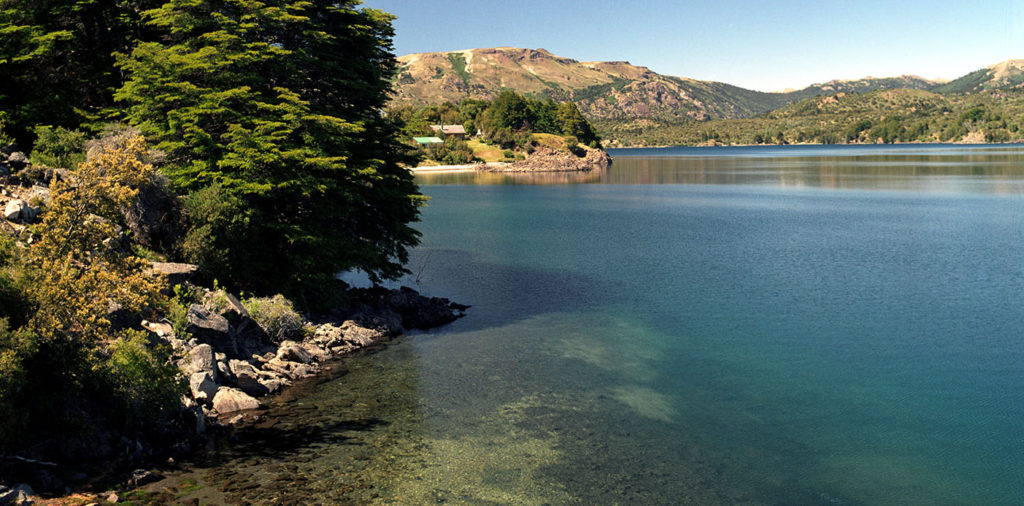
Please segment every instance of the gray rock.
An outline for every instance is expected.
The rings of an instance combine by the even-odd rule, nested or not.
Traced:
[[[138,487],[163,479],[162,475],[143,469],[138,469],[133,472],[129,482],[130,486]]]
[[[257,409],[261,405],[258,400],[238,389],[227,387],[219,389],[213,400],[213,408],[220,414],[230,413],[243,410]]]
[[[297,380],[311,376],[319,370],[314,364],[305,364],[298,362],[292,362],[279,358],[274,358],[263,365],[264,369],[275,372],[292,380]]]
[[[245,361],[234,359],[230,359],[228,362],[229,369],[233,375],[237,376],[243,373],[251,373],[254,375],[258,374],[258,369],[250,363]]]
[[[233,374],[232,374],[226,361],[218,361],[217,364],[218,373],[218,377],[222,379],[222,381],[229,382],[233,382],[235,379]]]
[[[325,362],[331,358],[331,353],[321,346],[314,342],[303,342],[301,345],[304,350],[312,356],[314,361],[321,362]]]
[[[7,163],[14,171],[20,170],[26,166],[30,163],[29,158],[23,153],[19,151],[10,154],[7,159]]]
[[[247,316],[239,316],[234,324],[236,344],[239,351],[239,356],[250,356],[261,351],[267,346],[270,341],[268,334],[253,320]]]
[[[371,345],[375,342],[387,339],[386,334],[380,330],[366,327],[352,320],[348,320],[343,323],[341,328],[343,341],[358,347],[363,347]]]
[[[307,350],[297,343],[293,341],[284,341],[280,346],[276,355],[276,358],[292,362],[296,362],[306,364],[310,363],[313,359],[313,357]]]
[[[215,357],[213,349],[209,344],[199,344],[190,350],[185,358],[183,370],[188,376],[198,372],[209,372],[215,381],[217,372]]]
[[[165,276],[166,276],[169,287],[184,283],[192,278],[198,270],[198,266],[193,264],[181,263],[159,262],[152,262],[151,265],[154,271]]]
[[[222,316],[211,312],[201,305],[197,304],[192,304],[187,312],[188,326],[186,330],[194,336],[200,342],[209,344],[217,350],[232,356],[238,356],[238,349],[229,322]]]
[[[28,205],[23,200],[15,199],[10,201],[5,205],[4,216],[7,220],[18,220],[23,210]]]
[[[266,395],[270,392],[267,386],[260,382],[260,377],[257,371],[250,366],[251,369],[240,369],[235,375],[235,382],[239,389],[248,394],[255,397]]]
[[[35,493],[31,486],[27,484],[20,484],[12,488],[0,489],[0,505],[7,504],[32,504],[31,496],[35,496]]]
[[[193,373],[189,378],[190,389],[193,398],[200,402],[207,402],[213,399],[220,388],[214,380],[212,374],[206,371]]]
[[[272,379],[265,379],[261,378],[260,383],[265,389],[266,387],[268,393],[273,393],[291,384],[286,380],[278,378]]]

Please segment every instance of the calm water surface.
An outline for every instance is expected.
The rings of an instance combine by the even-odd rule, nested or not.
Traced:
[[[228,502],[620,504],[1024,504],[1024,151],[1024,147],[898,146],[614,150],[615,164],[603,174],[531,178],[458,174],[422,177],[423,192],[432,197],[419,228],[424,234],[405,283],[473,306],[467,317],[442,329],[403,338],[379,353],[344,360],[345,372],[276,400],[264,423],[223,448],[210,467],[195,471]]]

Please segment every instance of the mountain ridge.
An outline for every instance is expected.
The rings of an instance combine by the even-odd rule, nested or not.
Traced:
[[[415,53],[398,57],[400,70],[395,80],[394,106],[408,105],[421,106],[466,98],[492,99],[502,88],[510,88],[524,94],[575,102],[586,117],[597,120],[621,120],[644,119],[672,121],[749,118],[816,96],[893,89],[927,90],[942,93],[967,93],[995,89],[1024,87],[1024,60],[1009,60],[992,65],[950,81],[932,80],[909,74],[883,78],[836,79],[788,92],[765,92],[747,89],[727,83],[660,74],[645,66],[632,64],[628,61],[581,61],[555,54],[542,48],[536,49],[503,46],[440,52]]]

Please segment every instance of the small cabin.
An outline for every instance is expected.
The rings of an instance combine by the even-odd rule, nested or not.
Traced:
[[[465,128],[461,125],[431,125],[430,128],[437,134],[439,134],[445,137],[449,137],[466,138],[466,133]]]

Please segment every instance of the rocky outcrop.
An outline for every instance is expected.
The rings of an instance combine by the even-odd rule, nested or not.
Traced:
[[[577,148],[584,151],[583,156],[578,156],[570,152],[557,151],[546,148],[539,149],[524,160],[518,161],[506,166],[492,166],[488,165],[478,166],[480,171],[493,172],[588,172],[594,170],[607,169],[611,162],[611,157],[603,150],[581,146]]]
[[[395,290],[376,287],[351,290],[352,304],[346,310],[337,312],[337,318],[317,324],[306,323],[313,331],[275,342],[265,329],[261,328],[237,297],[222,290],[205,292],[200,302],[190,306],[187,315],[187,336],[177,337],[169,325],[142,321],[142,327],[150,332],[151,341],[169,343],[179,357],[177,364],[189,385],[189,395],[185,405],[198,431],[203,431],[227,413],[256,409],[261,405],[258,399],[320,372],[326,362],[340,355],[375,346],[410,328],[427,328],[448,323],[463,315],[466,308],[443,298],[425,297],[407,287]],[[168,273],[191,273],[194,269],[184,264],[154,264],[154,271]]]

